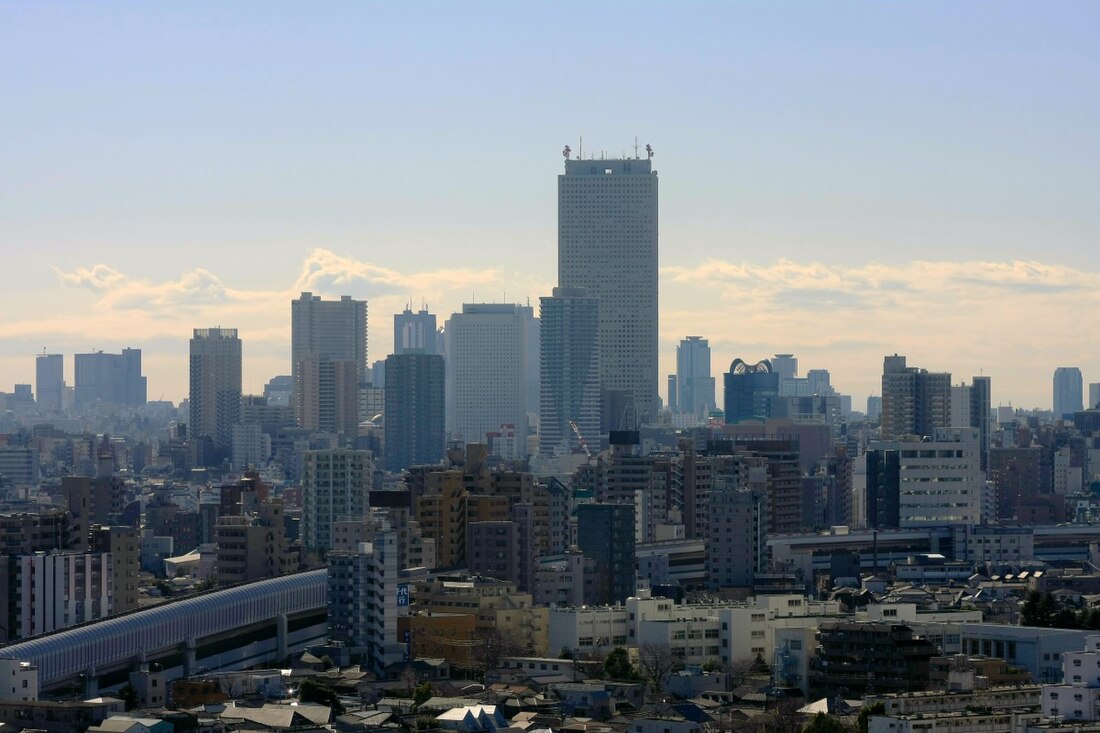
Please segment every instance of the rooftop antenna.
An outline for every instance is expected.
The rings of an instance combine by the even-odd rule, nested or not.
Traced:
[[[647,153],[647,158],[651,160],[654,155],[654,152],[652,147],[650,144],[646,144],[645,148]]]
[[[579,136],[578,160],[583,159],[583,136]]]
[[[563,156],[566,160],[570,160],[571,149],[568,144],[564,146],[563,152]]]
[[[638,140],[637,136],[635,136],[634,141],[634,147],[635,159],[639,159],[639,147]]]

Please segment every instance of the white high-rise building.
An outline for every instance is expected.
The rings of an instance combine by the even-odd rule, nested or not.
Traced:
[[[564,174],[558,176],[558,286],[585,288],[598,299],[601,384],[604,429],[631,427],[623,424],[624,416],[635,414],[639,423],[651,422],[656,416],[658,389],[658,180],[650,159],[572,160],[566,158]]]
[[[688,336],[681,341],[677,348],[677,395],[679,412],[705,418],[715,407],[715,381],[711,373],[711,352],[708,340],[698,336]]]
[[[237,329],[210,328],[194,330],[190,345],[190,382],[189,405],[190,415],[189,434],[196,439],[211,437],[215,449],[223,455],[206,457],[216,459],[228,457],[232,447],[232,427],[240,422],[242,383],[242,344],[237,334]]]
[[[552,297],[541,297],[541,375],[539,449],[541,455],[568,454],[579,448],[579,441],[570,424],[574,422],[586,442],[591,441],[597,449],[600,443],[600,396],[598,338],[598,302],[586,290],[578,288],[554,288]]]
[[[524,440],[527,427],[527,316],[520,305],[508,304],[464,304],[462,313],[453,314],[446,327],[448,359],[446,363],[448,388],[446,392],[448,432],[470,443],[486,442],[486,433],[510,424]]]

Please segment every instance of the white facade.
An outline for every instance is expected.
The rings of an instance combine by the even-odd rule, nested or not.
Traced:
[[[1085,638],[1084,650],[1062,653],[1062,666],[1063,678],[1061,684],[1044,685],[1042,689],[1042,713],[1044,718],[1067,721],[1100,721],[1100,635],[1090,635]]]
[[[447,368],[449,387],[446,394],[448,431],[469,443],[486,442],[486,432],[497,431],[503,425],[511,424],[525,439],[527,426],[527,318],[520,306],[509,304],[464,304],[462,313],[453,314],[447,325],[448,345]]]
[[[985,476],[980,464],[979,428],[938,428],[931,440],[907,440],[872,442],[867,450],[897,450],[900,457],[899,486],[899,521],[901,527],[940,526],[955,524],[981,524]]]
[[[112,554],[108,553],[62,553],[23,555],[18,558],[20,592],[18,637],[26,638],[109,616],[112,610]]]
[[[787,633],[787,637],[811,639],[820,619],[839,616],[839,602],[815,602],[798,595],[782,595],[761,597],[748,602],[732,602],[709,604],[676,604],[669,599],[643,596],[628,598],[624,607],[589,607],[550,609],[548,650],[570,649],[583,654],[605,653],[615,647],[667,646],[675,659],[685,664],[702,664],[708,661],[737,662],[750,661],[760,657],[771,664],[777,630],[801,629],[807,631]]]
[[[369,507],[369,492],[372,487],[373,464],[369,451],[337,449],[339,450],[307,451],[303,453],[302,482],[302,540],[307,548],[327,549],[332,546],[334,522],[361,519]]]
[[[12,658],[0,658],[0,701],[6,702],[15,701],[37,701],[39,688],[38,675],[38,667],[30,663]]]
[[[658,396],[658,181],[650,160],[565,160],[565,172],[558,177],[558,284],[562,287],[583,287],[599,299],[599,325],[601,390],[619,393],[623,400],[631,400],[640,424],[655,419]],[[605,424],[618,428],[621,415],[604,415]]]
[[[557,653],[564,649],[574,652],[575,657],[608,652],[616,646],[632,646],[628,633],[630,628],[627,609],[621,607],[595,607],[551,608],[548,613],[548,651]]]

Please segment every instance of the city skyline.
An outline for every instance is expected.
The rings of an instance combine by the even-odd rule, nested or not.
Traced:
[[[710,340],[715,376],[736,356],[754,360],[793,351],[805,368],[827,368],[857,408],[878,389],[882,356],[897,352],[932,370],[993,377],[993,404],[1050,407],[1050,378],[1056,366],[1079,365],[1087,383],[1100,379],[1100,254],[1100,175],[1100,103],[1092,94],[1100,75],[1091,35],[1100,11],[1090,3],[1060,3],[1053,9],[1018,3],[975,3],[927,11],[919,6],[652,6],[629,32],[586,45],[586,33],[550,34],[574,8],[581,26],[619,28],[623,19],[612,7],[479,5],[420,14],[396,7],[335,6],[324,18],[278,4],[256,25],[257,5],[208,6],[211,22],[184,23],[180,9],[106,4],[76,12],[48,5],[7,5],[0,15],[0,91],[16,103],[0,120],[0,231],[13,277],[0,299],[0,389],[33,381],[35,354],[65,353],[65,381],[73,384],[72,353],[140,347],[151,399],[185,397],[187,341],[193,327],[239,328],[244,350],[244,391],[258,394],[267,378],[285,373],[291,348],[286,303],[303,291],[370,300],[371,362],[388,354],[393,314],[424,298],[442,321],[467,301],[535,302],[555,285],[555,184],[562,145],[615,157],[652,143],[661,178],[660,381],[675,370],[675,345],[688,334]]]

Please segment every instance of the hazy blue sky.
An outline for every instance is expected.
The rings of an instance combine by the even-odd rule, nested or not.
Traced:
[[[919,365],[967,378],[982,371],[993,377],[994,402],[1050,406],[1050,375],[1059,364],[1080,365],[1087,381],[1100,381],[1100,10],[1098,2],[662,3],[82,3],[10,2],[0,5],[0,235],[6,275],[0,297],[0,391],[33,379],[33,352],[145,348],[151,396],[177,400],[186,394],[186,340],[192,326],[238,326],[245,341],[246,389],[289,369],[289,298],[300,288],[370,297],[372,360],[388,353],[393,310],[411,297],[447,314],[464,300],[537,299],[556,279],[556,182],[564,144],[617,155],[651,142],[661,181],[662,371],[672,371],[675,341],[689,333],[711,337],[716,375],[737,355],[750,360],[794,350],[805,368],[830,368],[835,386],[862,399],[877,388],[883,354],[898,351]]]

